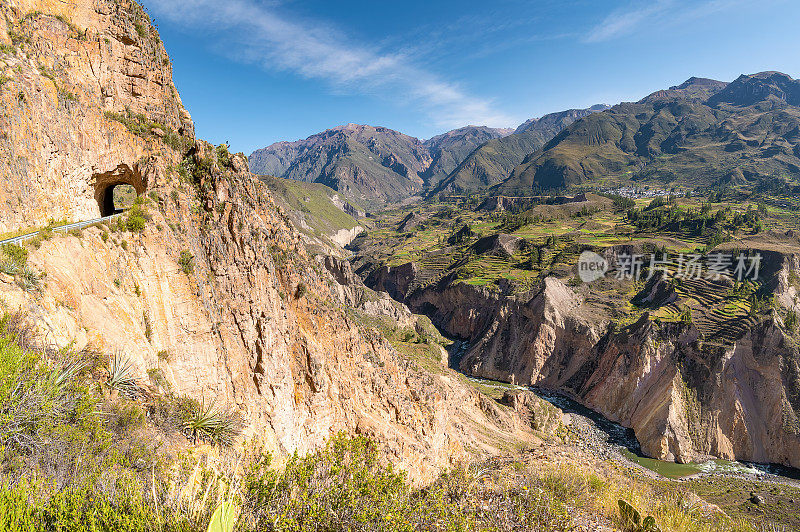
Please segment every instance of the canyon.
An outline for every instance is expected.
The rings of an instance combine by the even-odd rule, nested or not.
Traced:
[[[721,180],[730,185],[758,183],[764,168],[792,169],[796,155],[796,81],[774,72],[742,77],[731,84],[696,78],[635,103],[567,110],[527,121],[515,131],[470,125],[424,141],[381,127],[347,124],[294,143],[280,143],[246,156],[200,139],[173,83],[171,61],[146,11],[133,0],[60,1],[18,0],[0,2],[0,100],[0,231],[12,235],[40,228],[38,235],[2,253],[25,255],[25,268],[0,273],[0,299],[6,312],[22,314],[44,346],[130,361],[147,415],[161,397],[187,397],[234,412],[242,424],[235,446],[244,453],[257,449],[282,462],[313,453],[341,433],[376,441],[382,461],[406,472],[414,486],[426,486],[464,464],[504,460],[566,443],[570,418],[532,391],[558,392],[634,431],[644,455],[664,460],[695,463],[714,457],[800,467],[800,354],[797,341],[800,247],[792,198],[719,187],[719,174],[695,187],[661,193],[637,188],[633,197],[616,194],[629,180],[562,192],[561,187],[589,182],[594,170],[569,148],[588,143],[595,163],[607,148],[623,158],[595,172],[608,175],[678,147],[677,135],[703,145],[723,137],[736,145],[725,151],[753,162],[746,174]],[[575,265],[584,251],[600,253],[610,264],[626,254],[724,252],[765,258],[760,278],[748,284],[732,277],[679,281],[664,274],[630,281],[610,275],[594,283],[580,282]],[[631,119],[648,119],[638,129],[652,132],[655,124],[672,126],[644,140],[595,136]],[[776,118],[756,162],[756,111]],[[81,230],[51,235],[56,220],[91,221],[112,215]],[[470,377],[522,386],[495,397]],[[125,211],[115,203],[114,189],[132,186],[137,200]],[[705,117],[703,133],[683,131],[696,115]]]

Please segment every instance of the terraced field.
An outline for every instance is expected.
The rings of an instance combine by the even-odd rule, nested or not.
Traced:
[[[652,317],[664,321],[680,321],[688,310],[694,324],[706,343],[722,345],[728,345],[740,338],[757,320],[751,313],[750,297],[758,290],[758,284],[748,284],[737,292],[732,289],[734,282],[728,277],[724,277],[719,280],[711,280],[705,277],[693,278],[675,278],[678,274],[678,264],[673,262],[667,266],[668,277],[677,279],[674,286],[677,299],[659,307],[652,313]]]
[[[637,249],[666,251],[673,260],[666,267],[668,279],[678,277],[677,254],[698,253],[709,248],[709,233],[682,230],[678,228],[638,230],[629,219],[626,211],[617,209],[608,200],[585,203],[592,207],[577,209],[575,205],[540,205],[522,213],[487,212],[457,204],[429,203],[384,213],[375,220],[376,228],[365,238],[357,240],[356,253],[372,261],[372,267],[380,265],[397,266],[415,262],[419,271],[409,288],[410,292],[428,287],[449,276],[455,282],[520,293],[536,288],[546,276],[555,276],[576,287],[580,286],[575,267],[580,253],[586,249],[601,250],[608,247],[624,245]],[[644,286],[643,282],[622,281],[604,288],[592,285],[580,291],[589,303],[597,306],[598,311],[621,323],[631,323],[647,312],[660,321],[692,320],[706,344],[728,345],[742,336],[757,318],[751,310],[751,300],[759,285],[735,288],[732,280],[712,280],[702,277],[695,279],[676,279],[673,284],[674,297],[660,304],[634,305],[632,299]],[[711,204],[704,198],[681,198],[670,203],[674,208],[699,211],[729,220],[754,208],[751,202],[726,202]],[[514,249],[477,249],[476,243],[492,235],[514,245]],[[764,226],[781,226],[781,219],[768,214],[780,207],[760,204],[759,211],[767,213]],[[753,238],[749,228],[744,232],[724,235],[732,244]],[[653,199],[635,200],[636,207],[647,212]]]

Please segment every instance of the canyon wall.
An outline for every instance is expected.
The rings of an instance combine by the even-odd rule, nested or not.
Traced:
[[[476,456],[505,451],[535,438],[532,429],[517,413],[481,395],[461,376],[443,366],[430,373],[404,357],[347,306],[348,293],[319,262],[310,257],[287,215],[275,204],[266,186],[248,172],[246,159],[193,139],[193,125],[172,83],[170,61],[143,8],[131,0],[61,1],[3,0],[0,30],[3,111],[0,117],[0,232],[35,226],[53,218],[90,219],[107,213],[107,196],[116,184],[133,184],[147,219],[141,232],[114,221],[30,244],[29,268],[42,277],[39,288],[0,274],[0,295],[7,311],[22,311],[41,334],[41,340],[62,347],[85,348],[107,356],[119,353],[132,362],[146,396],[168,393],[187,395],[236,410],[245,422],[244,441],[255,440],[279,456],[316,449],[338,431],[372,436],[396,466],[407,469],[416,483],[432,479],[445,467]],[[364,302],[375,312],[395,312],[410,320],[407,311],[377,299]]]
[[[752,324],[744,335],[729,344],[704,343],[694,324],[653,320],[646,312],[637,322],[621,327],[588,302],[591,287],[572,288],[553,277],[547,277],[538,293],[507,297],[496,291],[444,279],[436,285],[406,293],[419,270],[412,264],[374,270],[366,280],[375,290],[385,290],[407,303],[413,311],[425,313],[446,333],[466,340],[469,345],[458,366],[467,375],[540,387],[564,393],[617,422],[633,428],[644,452],[652,457],[685,462],[712,456],[800,467],[800,356],[796,342],[784,324],[780,312],[797,309],[797,288],[789,281],[798,274],[798,256],[767,249],[761,252],[775,265],[765,282],[781,309]]]

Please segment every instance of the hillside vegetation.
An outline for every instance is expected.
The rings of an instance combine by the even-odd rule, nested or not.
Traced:
[[[663,530],[756,530],[744,521],[734,521],[692,504],[690,494],[636,478],[610,463],[580,469],[554,454],[550,462],[534,461],[532,455],[459,466],[443,473],[435,483],[420,490],[380,458],[376,445],[364,437],[333,436],[325,448],[305,456],[294,455],[280,466],[248,441],[231,448],[229,439],[216,437],[230,414],[183,398],[157,394],[126,379],[123,355],[108,361],[89,352],[39,349],[21,314],[5,314],[0,322],[0,466],[0,530],[205,531],[217,507],[230,507],[236,530],[313,531],[510,530],[569,531],[579,524],[602,523],[624,527],[632,524],[620,500],[628,501],[656,520]],[[198,436],[208,444],[192,446]]]
[[[730,84],[694,78],[679,86],[653,94],[636,103],[622,103],[605,112],[589,116],[567,128],[539,151],[528,156],[496,190],[502,194],[525,195],[537,190],[555,189],[585,185],[612,186],[634,182],[658,187],[745,186],[778,191],[787,186],[796,186],[800,162],[800,152],[797,147],[800,140],[800,82],[779,72],[766,72],[749,76],[743,75]]]

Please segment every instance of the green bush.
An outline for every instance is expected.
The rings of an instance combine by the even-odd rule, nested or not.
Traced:
[[[178,263],[182,271],[187,275],[191,274],[194,270],[194,266],[193,262],[195,257],[187,250],[183,250],[180,254],[178,261]]]
[[[20,267],[24,266],[27,262],[28,254],[28,250],[20,245],[14,244],[8,244],[3,246],[3,250],[4,254],[16,263]]]
[[[144,229],[150,217],[146,210],[142,206],[140,202],[135,202],[133,206],[128,210],[125,225],[126,229],[131,232],[142,232]]]
[[[0,445],[5,451],[14,450],[20,452],[33,450],[45,445],[50,435],[71,418],[73,412],[86,398],[85,390],[76,384],[75,377],[86,366],[80,359],[64,356],[59,360],[49,361],[40,353],[20,345],[20,339],[25,333],[19,315],[6,314],[0,321]]]
[[[4,273],[4,274],[13,276],[17,275],[20,271],[20,266],[17,261],[13,259],[3,252],[0,252],[0,272]]]
[[[112,403],[107,421],[109,428],[117,432],[126,432],[144,425],[145,421],[145,417],[144,412],[137,402],[128,399],[122,398]]]
[[[789,310],[786,316],[785,323],[786,327],[789,331],[793,332],[797,329],[798,321],[798,317],[796,312],[792,310]]]
[[[13,487],[0,487],[0,530],[38,530],[66,532],[100,531],[139,532],[151,532],[160,531],[171,532],[200,530],[200,526],[192,526],[186,517],[157,511],[155,506],[146,502],[141,495],[124,491],[117,493],[112,498],[98,493],[91,487],[71,487],[61,491],[51,491],[42,496],[35,487],[23,482]]]
[[[379,460],[378,449],[372,441],[363,437],[351,438],[341,434],[331,438],[324,449],[304,457],[293,456],[282,471],[273,470],[269,456],[264,456],[247,471],[244,481],[243,511],[239,526],[243,530],[342,531],[411,531],[415,530],[482,531],[516,530],[551,531],[571,530],[572,526],[564,505],[554,500],[551,494],[531,483],[501,490],[483,486],[482,481],[492,474],[491,468],[464,469],[458,468],[443,474],[437,482],[422,490],[416,490],[409,483],[404,472],[399,472]],[[484,511],[487,503],[493,508],[490,512]]]
[[[220,167],[227,167],[231,166],[231,161],[229,152],[227,144],[220,144],[216,149],[217,160]]]

